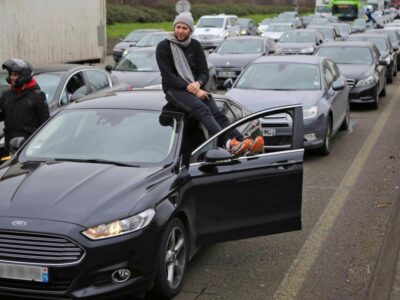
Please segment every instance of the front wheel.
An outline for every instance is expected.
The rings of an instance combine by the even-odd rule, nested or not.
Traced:
[[[331,119],[332,118],[328,117],[325,132],[325,134],[323,146],[319,149],[318,153],[325,156],[330,154],[330,143],[332,131],[331,130]]]
[[[186,269],[188,257],[188,245],[185,227],[180,219],[174,218],[168,224],[163,234],[160,245],[157,269],[157,273],[154,287],[152,293],[159,299],[170,299],[177,295],[181,291],[184,276]]]

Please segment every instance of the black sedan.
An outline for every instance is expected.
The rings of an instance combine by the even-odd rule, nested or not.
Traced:
[[[110,72],[112,76],[128,84],[134,88],[161,89],[161,76],[156,59],[155,52],[156,54],[156,47],[145,47],[141,48],[130,48],[125,56],[113,68],[112,64],[105,67]],[[206,90],[212,91],[216,90],[216,70],[213,64],[208,63],[209,77],[209,81],[206,86]]]
[[[317,51],[315,55],[328,57],[334,61],[338,66],[342,74],[347,78],[347,82],[350,88],[350,102],[355,103],[366,103],[371,104],[374,108],[378,108],[379,99],[381,95],[386,95],[386,70],[387,60],[379,60],[380,55],[376,45],[368,42],[334,42],[322,45]]]
[[[300,30],[295,30],[289,31],[283,34],[279,40],[278,45],[282,50],[282,54],[305,54],[312,55],[315,51],[318,46],[323,43],[324,38],[322,34],[318,30],[314,29],[302,29]]]
[[[336,28],[332,25],[316,26],[318,25],[311,25],[306,28],[308,29],[313,29],[317,30],[322,34],[324,38],[324,42],[331,41],[342,40],[342,38],[340,34]]]
[[[114,46],[113,53],[113,57],[116,63],[120,60],[125,50],[128,48],[135,46],[138,41],[146,34],[153,32],[157,32],[165,30],[157,29],[138,29],[140,30],[135,30],[129,33],[127,36]]]
[[[393,30],[393,28],[389,29],[385,29],[376,29],[368,31],[370,33],[384,34],[388,36],[392,44],[393,50],[397,58],[397,70],[400,70],[400,35],[398,31],[397,30]]]
[[[166,104],[163,93],[152,91],[130,92],[108,93],[69,105],[54,116],[23,146],[12,159],[0,168],[0,248],[0,295],[33,296],[42,299],[67,298],[82,299],[145,293],[152,288],[157,299],[174,297],[180,291],[188,261],[199,247],[213,243],[297,230],[301,228],[301,218],[303,154],[302,107],[297,105],[266,110],[244,117],[208,140],[196,122]],[[227,150],[218,147],[220,137],[233,129],[259,122],[259,118],[278,113],[288,113],[293,121],[293,137],[290,151],[234,158]],[[16,137],[15,148],[21,142]]]
[[[295,56],[278,56],[262,57],[252,62],[237,80],[226,95],[240,103],[251,111],[256,111],[280,105],[288,105],[300,102],[303,106],[304,130],[304,148],[309,149],[317,149],[321,154],[326,155],[330,152],[330,139],[340,128],[347,129],[350,121],[349,100],[349,88],[346,83],[346,78],[342,75],[334,62],[328,58],[322,57],[294,55]],[[282,114],[265,118],[262,122],[265,145],[265,150],[270,151],[278,149],[290,149],[292,119],[286,115]]]
[[[362,41],[371,42],[375,44],[379,50],[380,54],[380,60],[386,60],[388,64],[387,71],[387,82],[392,83],[394,78],[397,74],[397,55],[393,48],[392,44],[388,36],[386,35],[374,33],[364,33],[362,34],[354,34],[349,37],[348,41]]]
[[[233,37],[227,39],[212,53],[206,59],[215,66],[216,72],[217,86],[222,86],[225,80],[229,78],[236,79],[244,68],[252,61],[257,58],[262,56],[280,54],[280,50],[275,41],[266,37]]]
[[[109,88],[128,89],[128,85],[124,84],[104,70],[96,67],[82,65],[66,64],[56,64],[52,65],[34,66],[34,77],[41,89],[46,95],[47,100],[51,114],[61,107],[70,103],[86,95],[97,92],[101,90]],[[8,74],[6,71],[0,71],[0,95],[9,88],[9,84],[5,81]],[[0,158],[3,157],[4,151],[4,132],[3,134],[4,123],[0,121]]]

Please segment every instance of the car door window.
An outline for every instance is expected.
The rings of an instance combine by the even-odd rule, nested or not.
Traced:
[[[235,122],[236,120],[236,118],[234,114],[227,103],[224,101],[219,100],[215,100],[215,101],[217,105],[228,119],[230,122],[231,123]]]
[[[327,65],[333,77],[333,81],[336,81],[339,77],[339,72],[337,72],[334,64],[332,61],[327,61]]]
[[[90,87],[93,92],[101,90],[110,87],[110,83],[108,77],[105,73],[95,70],[88,70],[85,72],[88,79],[89,85]]]
[[[236,118],[236,120],[238,120],[242,118],[243,117],[243,113],[242,109],[241,109],[235,105],[231,105],[230,107],[232,110]]]
[[[82,72],[78,72],[74,74],[68,79],[68,80],[62,93],[60,101],[60,106],[63,106],[70,103],[72,95],[75,94],[87,95],[87,89],[84,77]]]

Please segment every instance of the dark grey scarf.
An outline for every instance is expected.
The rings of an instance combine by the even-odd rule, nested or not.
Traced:
[[[191,70],[188,62],[181,47],[186,47],[190,44],[191,40],[191,36],[186,40],[182,42],[176,39],[174,33],[170,33],[172,34],[167,38],[170,42],[171,49],[175,65],[176,68],[179,75],[188,83],[192,83],[195,81]]]

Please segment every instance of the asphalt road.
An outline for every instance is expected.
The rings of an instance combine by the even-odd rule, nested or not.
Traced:
[[[371,285],[375,279],[375,271],[384,260],[382,247],[385,235],[390,225],[390,218],[399,197],[400,177],[400,101],[400,76],[388,88],[388,95],[381,99],[379,110],[373,110],[363,107],[356,107],[352,109],[350,130],[336,135],[332,142],[332,153],[326,157],[321,157],[311,153],[306,153],[304,167],[303,210],[303,230],[296,232],[233,242],[215,245],[201,250],[190,263],[182,293],[176,299],[339,299],[367,299],[371,292]],[[268,202],[268,190],[261,196]]]

